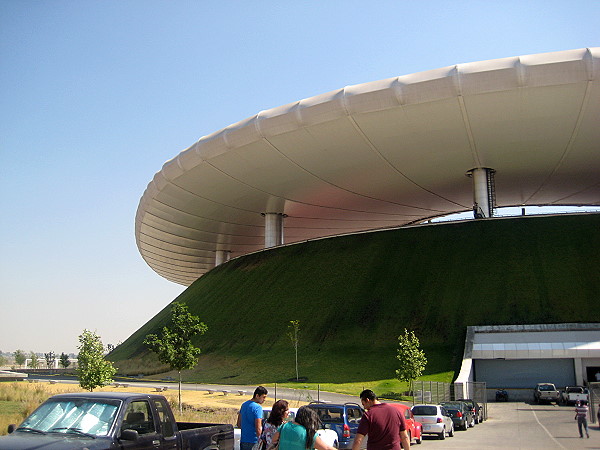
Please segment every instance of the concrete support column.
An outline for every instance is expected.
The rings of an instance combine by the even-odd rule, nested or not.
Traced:
[[[228,261],[230,258],[230,253],[232,253],[228,250],[216,250],[215,253],[215,267],[223,263]]]
[[[583,386],[584,382],[583,371],[583,365],[582,358],[574,358],[573,361],[574,365],[575,379],[576,386],[577,385]],[[588,382],[591,381],[596,381],[594,380],[587,380]]]
[[[283,220],[287,216],[282,213],[261,213],[265,218],[265,248],[269,248],[281,245],[284,243]]]
[[[495,170],[488,168],[475,168],[466,173],[473,179],[473,188],[474,200],[473,209],[475,218],[488,218],[493,216],[493,212],[495,197],[494,176]]]

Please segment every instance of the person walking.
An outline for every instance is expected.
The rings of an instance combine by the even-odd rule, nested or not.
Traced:
[[[587,419],[588,411],[588,407],[586,403],[581,401],[576,402],[575,414],[575,420],[577,420],[579,433],[581,438],[583,438],[583,430],[585,430],[586,436],[588,439],[589,437],[588,424]]]
[[[278,446],[278,450],[304,450],[308,449],[327,450],[336,450],[335,448],[328,445],[322,439],[316,432],[319,426],[319,418],[316,412],[312,409],[306,406],[301,406],[296,414],[294,421],[287,422],[280,426],[278,431],[273,437],[271,448]]]
[[[253,446],[257,443],[262,433],[262,427],[263,411],[261,406],[264,402],[267,396],[268,392],[266,388],[262,386],[258,386],[255,390],[252,399],[248,400],[242,404],[238,413],[237,422],[237,427],[241,429],[240,446],[240,450],[251,450]]]
[[[261,439],[264,443],[264,448],[267,449],[272,444],[274,435],[277,433],[278,429],[286,420],[289,414],[289,405],[288,401],[282,399],[274,403],[269,416],[264,423]]]
[[[380,402],[372,390],[366,389],[361,392],[360,396],[361,402],[366,411],[359,424],[352,448],[352,450],[359,450],[364,439],[368,434],[367,450],[400,450],[401,446],[405,450],[409,450],[410,446],[405,419],[400,411],[389,404]]]

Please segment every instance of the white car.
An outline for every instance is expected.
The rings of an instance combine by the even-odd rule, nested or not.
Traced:
[[[446,439],[446,434],[450,437],[454,437],[454,426],[452,418],[449,412],[442,405],[424,404],[414,405],[411,409],[413,413],[414,419],[422,424],[422,434],[436,434],[440,440]]]

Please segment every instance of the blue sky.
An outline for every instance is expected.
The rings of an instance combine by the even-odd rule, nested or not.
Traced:
[[[205,135],[267,109],[350,85],[467,62],[600,45],[600,1],[292,1],[72,0],[2,0],[0,8],[0,351],[73,352],[84,328],[97,331],[105,344],[123,341],[185,289],[156,275],[139,256],[134,239],[134,220],[138,202],[146,186],[163,163]]]

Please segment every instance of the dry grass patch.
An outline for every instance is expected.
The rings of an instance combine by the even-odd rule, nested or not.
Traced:
[[[159,394],[166,396],[173,410],[177,421],[186,422],[225,423],[235,425],[239,408],[243,402],[252,397],[247,395],[242,396],[233,394],[225,395],[218,391],[210,394],[206,391],[182,390],[183,413],[178,412],[178,388],[174,386]],[[8,383],[0,383],[0,434],[6,434],[8,425],[12,423],[19,423],[44,401],[50,396],[61,393],[86,392],[79,385],[71,383],[59,383],[51,384],[47,382],[30,383],[26,382],[12,382]],[[95,389],[95,391],[112,392],[124,392],[156,394],[154,388],[136,386],[118,387],[112,385]],[[294,407],[301,406],[307,402],[290,401],[290,405]],[[267,401],[264,405],[270,407],[274,401]]]

